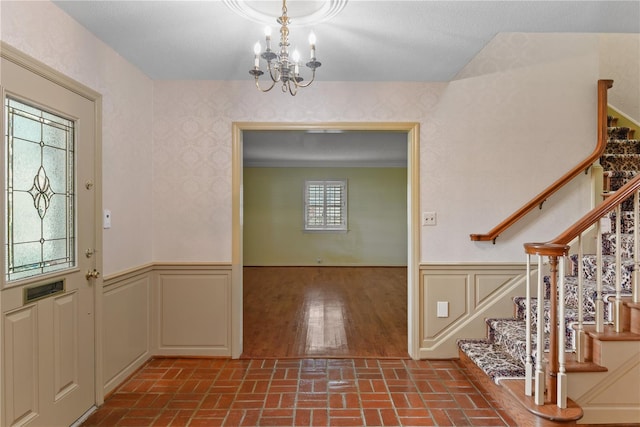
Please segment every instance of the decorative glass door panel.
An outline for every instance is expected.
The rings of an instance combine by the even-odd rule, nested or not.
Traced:
[[[11,98],[6,97],[7,120],[6,167],[6,278],[9,282],[75,266],[75,230],[74,211],[75,207],[74,168],[74,122]]]

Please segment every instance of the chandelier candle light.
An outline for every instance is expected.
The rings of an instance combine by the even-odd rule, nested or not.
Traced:
[[[271,50],[271,28],[267,27],[265,31],[266,37],[266,50],[261,54],[261,46],[258,41],[254,47],[254,67],[248,72],[255,77],[256,87],[263,92],[269,92],[278,82],[282,82],[282,92],[288,92],[294,97],[297,93],[298,88],[307,87],[315,80],[315,70],[322,65],[316,60],[315,53],[315,36],[312,32],[309,37],[310,49],[310,60],[305,65],[312,70],[312,77],[310,81],[302,83],[303,79],[299,73],[299,66],[300,56],[297,50],[293,51],[290,58],[289,53],[289,43],[288,39],[289,33],[288,25],[290,20],[287,14],[286,0],[283,0],[282,11],[282,16],[276,20],[281,25],[280,32],[279,54]],[[267,89],[260,88],[259,79],[264,73],[260,68],[260,58],[264,59],[267,63],[267,67],[272,83]]]

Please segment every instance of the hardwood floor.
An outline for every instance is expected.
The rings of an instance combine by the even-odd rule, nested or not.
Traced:
[[[243,358],[293,358],[326,357],[408,358],[407,347],[407,269],[403,267],[245,267],[243,280],[244,298],[244,349]]]

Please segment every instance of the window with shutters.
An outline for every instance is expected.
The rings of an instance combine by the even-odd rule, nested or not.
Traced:
[[[306,231],[347,231],[347,184],[346,180],[334,180],[330,181],[305,181],[305,194],[304,225]]]

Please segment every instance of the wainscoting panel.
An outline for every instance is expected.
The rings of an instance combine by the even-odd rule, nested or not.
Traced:
[[[152,275],[148,267],[141,270],[122,275],[117,278],[109,279],[103,291],[103,344],[104,353],[103,373],[105,392],[111,391],[151,356],[150,338],[151,330],[151,281]]]
[[[458,358],[456,340],[460,338],[486,338],[485,318],[509,316],[513,314],[512,297],[525,294],[526,264],[504,264],[444,264],[422,265],[420,269],[420,359]],[[446,304],[448,312],[445,317],[439,317],[437,312],[438,302]]]
[[[156,335],[157,343],[156,354],[163,355],[219,356],[231,356],[231,268],[196,266],[164,266],[157,273],[157,328]]]
[[[0,424],[5,425],[13,425],[19,422],[25,422],[37,416],[39,411],[38,404],[38,392],[39,388],[37,346],[38,348],[38,336],[37,305],[31,305],[4,314],[3,352],[2,356],[3,362],[3,373],[5,387],[3,391],[4,418]]]

